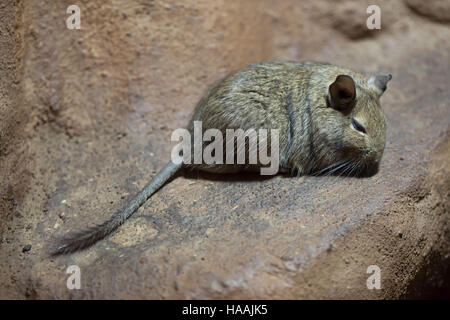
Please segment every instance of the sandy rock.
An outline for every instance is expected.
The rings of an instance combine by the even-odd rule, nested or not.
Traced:
[[[418,14],[426,17],[432,20],[443,22],[450,22],[450,5],[449,1],[443,0],[431,0],[427,1],[413,0],[405,0],[406,4],[413,10]]]
[[[449,161],[450,156],[448,70],[450,46],[448,26],[423,19],[399,1],[378,1],[382,11],[382,29],[369,34],[365,26],[367,1],[207,1],[116,1],[107,6],[98,1],[80,1],[82,30],[66,29],[66,4],[62,1],[12,1],[0,7],[0,72],[0,240],[0,298],[38,299],[47,298],[291,298],[360,298],[367,299],[448,296],[450,273]],[[170,157],[172,131],[185,125],[206,87],[229,72],[260,60],[312,60],[336,63],[368,74],[380,71],[393,73],[393,79],[381,100],[388,122],[388,139],[379,174],[371,178],[303,177],[299,179],[283,176],[261,179],[246,175],[219,177],[205,174],[181,175],[154,195],[116,234],[84,251],[50,259],[47,251],[57,237],[101,222],[139,190]],[[69,290],[66,285],[68,267],[75,265],[81,269],[82,290]],[[368,267],[375,265],[381,269],[381,290],[367,289]],[[31,245],[31,250],[22,252],[25,245]]]

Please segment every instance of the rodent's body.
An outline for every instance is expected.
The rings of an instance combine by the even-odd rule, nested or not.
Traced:
[[[381,108],[367,108],[370,103],[375,104],[378,99],[375,92],[369,91],[366,77],[355,72],[329,64],[316,63],[274,62],[266,62],[251,65],[244,69],[227,77],[210,91],[197,107],[190,125],[190,130],[194,120],[202,121],[203,130],[214,128],[221,130],[225,134],[225,129],[279,129],[280,166],[304,174],[329,166],[338,159],[343,160],[352,150],[345,149],[347,144],[343,141],[346,137],[345,133],[350,127],[333,116],[338,112],[327,105],[328,87],[341,74],[350,75],[355,82],[359,104],[352,109],[352,114],[368,113],[366,119],[362,120],[368,130],[372,129],[377,139],[371,139],[368,152],[375,151],[374,158],[379,159],[384,148],[385,136],[385,123]],[[243,165],[225,165],[194,165],[199,169],[206,169],[217,172],[235,172],[247,167]],[[363,138],[357,133],[351,139]],[[365,148],[363,141],[360,148]]]
[[[198,104],[188,128],[192,133],[194,121],[201,121],[203,131],[211,128],[218,129],[224,134],[226,129],[279,129],[280,168],[306,174],[332,168],[344,168],[358,174],[369,168],[377,168],[383,152],[385,143],[385,119],[379,104],[379,98],[386,88],[386,83],[392,78],[388,74],[379,74],[368,79],[356,72],[329,64],[310,62],[305,63],[287,62],[265,62],[254,64],[228,76],[210,89]],[[51,251],[55,254],[66,253],[87,247],[111,233],[122,223],[183,166],[170,163],[128,204],[105,223],[63,240]],[[188,166],[196,169],[224,173],[236,172],[256,167],[243,164],[224,164],[214,165],[197,164]]]

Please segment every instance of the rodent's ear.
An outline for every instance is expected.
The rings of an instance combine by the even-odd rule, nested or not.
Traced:
[[[346,75],[338,75],[336,79],[329,87],[328,101],[331,107],[339,111],[344,112],[350,112],[354,105],[356,93],[355,84],[353,80],[350,76]]]
[[[391,74],[381,73],[377,73],[379,74],[372,75],[368,81],[369,88],[373,89],[380,96],[382,95],[385,90],[386,90],[388,81],[389,81],[393,78]]]

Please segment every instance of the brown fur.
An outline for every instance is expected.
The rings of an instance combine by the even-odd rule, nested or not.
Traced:
[[[202,121],[203,130],[217,127],[225,136],[225,129],[280,129],[280,166],[302,174],[311,173],[348,160],[355,173],[360,173],[369,167],[376,167],[381,159],[385,144],[385,119],[379,104],[379,97],[384,90],[369,85],[368,80],[362,75],[353,71],[328,64],[309,62],[305,63],[285,62],[266,62],[254,64],[229,76],[212,88],[197,106],[189,128],[192,129],[192,121],[198,120]],[[218,165],[214,166],[200,165],[191,166],[203,170],[222,172],[238,171],[247,168],[243,165]],[[362,134],[352,128],[352,118],[360,119],[367,133]],[[335,105],[329,102],[333,93],[336,97]]]

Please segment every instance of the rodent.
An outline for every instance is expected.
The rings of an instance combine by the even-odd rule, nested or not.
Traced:
[[[188,127],[192,133],[194,121],[202,121],[203,130],[215,127],[223,132],[227,129],[279,129],[279,166],[284,171],[294,171],[298,174],[309,174],[334,170],[351,171],[357,175],[376,173],[385,147],[386,121],[379,100],[392,76],[385,73],[379,73],[368,78],[356,72],[330,64],[314,62],[258,62],[250,65],[228,76],[210,88],[197,105]],[[50,251],[54,255],[69,253],[88,247],[112,233],[150,197],[182,168],[187,167],[221,173],[231,173],[247,170],[251,167],[242,164],[190,165],[177,164],[170,162],[128,203],[107,221],[84,231],[76,233],[59,241]]]

